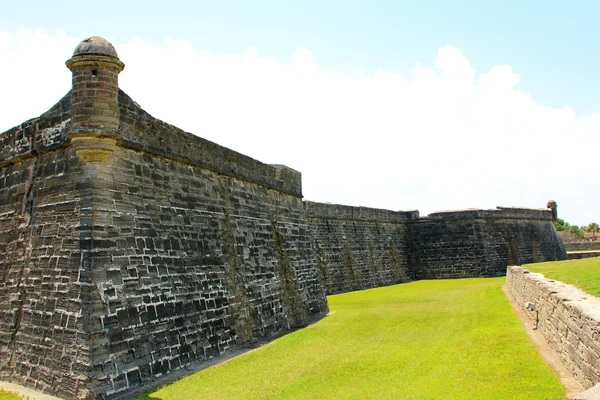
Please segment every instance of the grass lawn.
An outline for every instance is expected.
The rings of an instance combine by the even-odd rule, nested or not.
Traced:
[[[501,289],[506,278],[423,281],[337,295],[328,297],[330,308],[334,313],[312,326],[282,337],[268,345],[194,374],[168,386],[144,395],[140,399],[425,399],[564,399],[564,390],[558,379],[543,361],[524,331]]]
[[[523,265],[532,272],[539,272],[543,274],[548,278],[571,284],[578,287],[587,293],[600,298],[600,257],[582,259],[548,262]]]
[[[19,396],[13,393],[2,390],[0,390],[0,400],[21,400],[23,399]]]

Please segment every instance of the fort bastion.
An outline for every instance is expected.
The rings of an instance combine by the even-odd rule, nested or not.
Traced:
[[[95,36],[81,42],[65,65],[72,71],[72,89],[47,112],[0,134],[0,301],[0,378],[66,398],[111,398],[152,382],[171,372],[221,356],[234,349],[302,327],[328,313],[326,295],[422,279],[498,276],[505,274],[507,265],[567,258],[553,223],[552,209],[505,208],[435,213],[422,218],[417,211],[392,211],[303,201],[300,173],[282,165],[268,165],[191,134],[152,117],[118,87],[118,76],[124,66],[110,42]]]

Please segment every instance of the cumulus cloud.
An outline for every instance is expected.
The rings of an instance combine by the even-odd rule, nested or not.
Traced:
[[[125,43],[113,43],[126,66],[120,77],[120,86],[151,114],[197,135],[268,163],[283,163],[302,172],[305,198],[313,200],[396,209],[419,209],[422,214],[443,209],[506,206],[543,207],[551,197],[558,202],[560,215],[575,224],[600,220],[594,201],[600,194],[594,182],[599,173],[593,167],[600,142],[600,113],[578,116],[568,107],[548,108],[520,89],[521,76],[508,65],[496,65],[488,71],[476,72],[459,48],[446,46],[439,49],[433,66],[417,64],[408,72],[380,70],[367,74],[362,68],[337,70],[319,64],[319,57],[304,47],[291,51],[287,60],[264,56],[253,46],[238,54],[213,53],[198,49],[188,41],[168,38],[156,45],[135,37]],[[70,88],[70,74],[64,64],[79,40],[61,32],[54,34],[24,31],[0,33],[0,51],[11,61],[0,64],[0,76],[4,78],[1,100],[0,131],[44,112]]]

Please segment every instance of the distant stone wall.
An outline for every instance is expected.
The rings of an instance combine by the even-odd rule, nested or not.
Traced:
[[[587,251],[589,252],[585,252],[569,253],[568,252],[567,257],[569,260],[578,259],[600,257],[600,251]]]
[[[409,269],[409,251],[407,245],[408,223],[418,218],[418,212],[399,212],[361,207],[355,207],[313,202],[305,202],[305,207],[313,237],[321,276],[328,294],[333,294],[394,284],[411,280]]]
[[[566,259],[564,248],[552,223],[551,211],[513,208],[499,208],[495,210],[471,210],[434,213],[422,218],[415,224],[411,225],[410,243],[411,259],[411,271],[414,279],[434,279],[505,275],[506,265]]]
[[[505,275],[506,265],[566,259],[566,254],[553,224],[551,210],[540,209],[500,208],[494,210],[472,210],[435,213],[419,218],[418,212],[403,212],[311,202],[305,203],[322,277],[328,294],[332,294],[393,284],[410,280],[458,278]]]
[[[591,242],[587,241],[585,242],[568,242],[564,243],[565,250],[567,251],[588,250],[600,250],[600,242]]]
[[[559,354],[565,366],[571,371],[573,375],[585,388],[589,388],[600,382],[600,363],[598,362],[600,354],[600,300],[570,285],[547,279],[542,274],[532,273],[523,267],[512,266],[508,268],[506,287],[519,305],[524,308],[525,312],[555,351]],[[531,303],[532,310],[528,310],[527,303]]]

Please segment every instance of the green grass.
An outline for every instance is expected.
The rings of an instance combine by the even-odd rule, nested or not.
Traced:
[[[564,389],[531,343],[501,289],[505,278],[493,278],[418,282],[344,294],[329,297],[330,308],[334,313],[312,326],[282,337],[266,346],[194,374],[175,383],[144,395],[140,399],[425,399],[564,399]]]
[[[22,397],[21,397],[16,394],[2,390],[0,390],[0,400],[22,400]]]
[[[523,265],[533,272],[539,272],[543,274],[548,278],[570,284],[578,287],[587,293],[600,298],[600,257],[573,260],[548,262]]]

